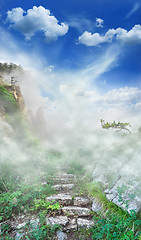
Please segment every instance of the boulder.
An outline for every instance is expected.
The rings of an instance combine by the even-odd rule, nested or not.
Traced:
[[[103,206],[102,205],[99,201],[98,199],[93,199],[92,206],[92,211],[96,212],[97,213],[101,212],[103,210]]]

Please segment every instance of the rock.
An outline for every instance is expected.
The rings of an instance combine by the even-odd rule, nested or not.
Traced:
[[[67,238],[67,234],[61,231],[57,231],[57,234],[58,240],[66,240]]]
[[[101,212],[103,209],[102,205],[97,199],[93,199],[92,207],[92,211],[96,212],[97,213]]]
[[[71,206],[67,207],[63,207],[62,210],[64,214],[69,214],[71,216],[77,215],[80,216],[89,216],[90,214],[90,210],[87,208],[83,208],[74,206]]]
[[[52,188],[53,189],[57,191],[61,191],[62,189],[62,185],[56,185],[52,186]]]
[[[59,185],[60,184],[52,186],[52,190],[53,189],[57,191],[62,191],[60,190],[64,191],[68,191],[73,189],[74,185],[72,184],[63,184]]]
[[[83,228],[89,228],[93,226],[94,226],[94,221],[90,220],[87,220],[82,218],[78,218],[77,221],[78,229]]]
[[[46,224],[49,225],[53,226],[53,225],[57,224],[62,226],[66,226],[66,225],[68,222],[68,218],[65,216],[60,216],[56,217],[50,217],[48,218],[47,216],[46,220]]]
[[[46,183],[45,181],[41,183],[42,187],[44,185],[47,185],[47,181]]]
[[[15,238],[15,240],[18,240],[22,238],[25,234],[21,232],[17,232]]]
[[[88,199],[80,197],[75,197],[73,203],[74,206],[86,206],[92,202]]]
[[[24,228],[22,227],[26,227],[24,226],[28,223],[26,222],[22,222],[24,223],[18,224],[16,228],[19,229]]]
[[[73,189],[74,187],[74,185],[72,184],[63,184],[62,187],[63,192],[64,191],[68,191]]]
[[[72,183],[74,179],[74,175],[72,174],[61,174],[57,175],[53,178],[56,183],[63,184],[68,184]]]
[[[129,214],[131,210],[134,210],[137,214],[141,208],[141,199],[140,186],[141,182],[134,180],[127,181],[127,180],[122,177],[123,178],[118,179],[111,189],[107,189],[104,191],[107,199],[110,201],[111,201],[116,204],[116,205],[129,212]]]
[[[30,220],[30,224],[32,225],[32,228],[37,229],[39,225],[39,219],[32,219],[34,220]]]
[[[68,184],[73,182],[73,180],[68,178],[56,178],[54,179],[55,183],[62,184]]]
[[[118,199],[118,198],[117,194],[108,193],[110,194],[108,194],[107,192],[106,197],[108,200],[113,202],[113,201],[117,196],[117,201]]]
[[[62,173],[64,174],[59,174],[55,177],[62,177],[60,178],[64,177],[62,178],[67,178],[71,179],[75,177],[74,176],[73,174]]]
[[[67,224],[67,226],[64,230],[68,232],[73,230],[73,231],[77,230],[77,226],[76,219],[69,219],[69,224]]]
[[[0,223],[0,236],[2,232],[2,223]]]
[[[137,213],[140,211],[141,207],[141,201],[139,198],[138,200],[138,196],[137,198],[136,196],[134,200],[129,202],[127,209],[127,210],[130,214],[130,211],[135,210],[136,214]]]
[[[72,202],[72,197],[70,195],[66,194],[59,194],[49,197],[46,198],[46,201],[52,201],[55,200],[53,201],[58,202],[63,205],[70,205]]]

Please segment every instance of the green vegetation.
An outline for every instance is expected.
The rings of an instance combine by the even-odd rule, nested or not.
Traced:
[[[1,240],[9,239],[14,240],[14,237],[11,236],[11,230],[9,227],[8,220],[16,219],[19,214],[25,214],[29,219],[22,231],[20,229],[18,234],[26,234],[20,239],[43,239],[41,240],[50,239],[55,239],[55,234],[58,229],[61,229],[58,224],[53,227],[46,225],[46,217],[48,214],[52,216],[58,215],[61,211],[61,207],[58,202],[47,202],[45,198],[54,193],[51,187],[53,183],[51,177],[55,172],[56,161],[60,159],[62,165],[63,167],[63,155],[58,152],[46,152],[45,150],[43,157],[49,160],[47,162],[35,161],[35,165],[38,164],[40,174],[37,178],[37,170],[32,161],[30,162],[33,164],[28,164],[29,169],[27,175],[25,173],[27,170],[18,173],[19,178],[17,180],[17,168],[14,174],[14,166],[3,168],[3,173],[1,181],[0,214],[0,221],[3,222]],[[130,215],[114,204],[108,201],[103,193],[103,187],[100,183],[92,182],[90,175],[86,174],[81,164],[77,164],[73,165],[71,162],[67,167],[69,173],[75,172],[76,174],[78,183],[75,189],[74,194],[78,191],[78,195],[88,196],[97,199],[103,206],[104,211],[98,214],[91,212],[95,223],[94,227],[87,229],[80,229],[72,235],[72,239],[88,240],[92,239],[113,240],[129,239],[134,240],[139,240],[141,233],[141,221],[133,211]],[[40,220],[38,224],[32,223],[30,221],[33,215]],[[55,163],[52,170],[51,167],[53,162]],[[47,184],[40,184],[45,181]],[[32,168],[32,174],[30,173]]]
[[[53,192],[50,185],[44,185],[34,184],[30,185],[25,183],[23,184],[25,185],[17,186],[17,190],[16,188],[14,192],[9,190],[8,192],[1,193],[0,202],[0,211],[1,221],[4,221],[20,213],[30,212],[31,211],[40,210],[39,207],[40,206],[42,210],[42,208],[51,209],[51,210],[58,209],[59,206],[47,202],[45,206],[45,200],[37,199],[40,198],[44,198],[49,195],[53,193]]]
[[[31,239],[36,240],[55,239],[56,230],[61,229],[57,224],[53,227],[46,225],[46,215],[53,216],[61,213],[61,205],[57,202],[50,202],[46,201],[46,197],[51,195],[56,192],[52,189],[53,181],[51,177],[57,173],[60,168],[77,176],[77,184],[74,190],[74,196],[80,195],[97,199],[97,201],[103,206],[103,212],[97,214],[92,211],[91,216],[94,218],[95,224],[91,229],[81,229],[75,232],[73,236],[81,240],[94,239],[111,240],[109,239],[118,240],[126,239],[133,240],[141,240],[141,223],[140,216],[138,216],[132,211],[130,215],[116,205],[108,201],[103,192],[104,189],[101,183],[93,182],[92,176],[91,159],[92,159],[91,152],[81,149],[64,153],[57,150],[48,151],[42,146],[41,142],[33,132],[26,118],[19,108],[12,92],[8,91],[7,88],[1,85],[0,88],[0,100],[3,106],[6,110],[6,122],[12,126],[14,133],[10,139],[10,143],[1,136],[0,141],[0,151],[2,155],[0,161],[0,206],[1,240],[13,240],[16,238],[10,234],[14,231],[10,227],[10,222],[16,220],[21,215],[25,215],[28,219],[22,231],[18,229],[18,233],[21,234],[21,239]],[[102,127],[108,129],[113,128],[119,130],[123,129],[128,131],[129,123],[107,123],[101,120]],[[16,70],[16,66],[2,65],[0,64],[1,69],[7,68],[7,72],[10,72],[12,68]],[[31,221],[33,216],[39,220],[38,224],[32,223]],[[121,198],[123,189],[119,189],[119,198]],[[120,152],[121,150],[121,146],[119,146]]]
[[[0,104],[5,110],[7,114],[9,113],[13,113],[18,110],[18,104],[15,98],[14,97],[13,93],[8,90],[3,86],[0,86]]]
[[[125,130],[131,133],[129,129],[128,130],[127,126],[130,127],[132,126],[127,122],[127,123],[118,122],[117,124],[114,120],[113,123],[107,122],[105,124],[105,121],[101,119],[101,122],[102,128],[107,129],[114,128],[112,129],[117,129],[118,131]]]
[[[17,70],[15,71],[19,70],[17,71],[22,71],[22,68],[19,64],[19,66],[13,63],[7,64],[9,63],[0,63],[0,71],[1,73],[5,73],[10,74],[11,72]]]
[[[95,223],[94,227],[92,228],[91,229],[92,235],[92,239],[100,239],[107,240],[105,239],[112,240],[138,240],[141,233],[141,220],[138,220],[135,213],[133,211],[130,216],[123,217],[122,215],[118,214],[114,214],[109,211],[108,211],[105,217],[94,217]]]

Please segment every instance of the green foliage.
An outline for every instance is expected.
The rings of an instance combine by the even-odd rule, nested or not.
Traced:
[[[28,233],[26,237],[26,239],[27,239],[31,240],[29,239],[42,240],[53,240],[53,239],[55,240],[56,239],[55,234],[55,233],[59,228],[61,226],[57,225],[51,226],[53,227],[43,224],[45,225],[40,226],[42,227],[34,228],[29,232]]]
[[[9,74],[13,71],[15,70],[22,71],[22,68],[19,64],[19,66],[13,63],[7,64],[9,63],[0,63],[0,72],[4,73],[8,73]]]
[[[43,210],[47,210],[56,211],[60,209],[60,204],[58,202],[54,203],[54,201],[50,202],[46,201],[43,197],[42,199],[35,199],[34,202],[34,206],[30,209],[31,211],[40,210],[40,211]]]
[[[39,240],[54,240],[56,239],[55,234],[58,229],[60,229],[60,225],[54,224],[56,225],[52,226],[46,225],[45,220],[45,216],[41,214],[39,216],[39,222],[37,222],[37,224],[35,219],[35,223],[30,223],[30,218],[29,220],[22,229],[19,230],[18,233],[20,237],[20,239],[24,239],[32,240],[30,239]],[[10,237],[9,233],[10,233],[9,225],[7,224],[2,224],[1,229],[1,240],[15,240],[15,237]]]
[[[0,94],[4,96],[5,98],[5,100],[9,100],[10,102],[15,103],[16,101],[13,95],[13,93],[9,92],[4,86],[0,86]]]
[[[123,130],[127,130],[129,133],[130,131],[127,127],[127,126],[130,127],[132,126],[127,122],[125,123],[120,122],[116,123],[114,120],[113,123],[107,122],[105,122],[105,121],[101,119],[101,122],[102,128],[107,129],[113,128],[119,130],[117,131]]]
[[[140,228],[141,224],[141,220],[137,220],[136,215],[134,212],[130,215],[132,216],[124,217],[118,214],[114,214],[109,212],[106,215],[106,217],[94,217],[95,223],[94,227],[91,229],[92,235],[92,239],[96,240],[96,239],[120,240],[126,240],[124,239],[134,240],[138,239],[139,235],[141,234],[141,230]]]
[[[16,191],[12,192],[6,192],[1,194],[0,201],[0,211],[1,221],[7,220],[8,219],[20,213],[24,213],[29,212],[32,207],[34,207],[35,199],[43,197],[48,196],[53,192],[50,185],[46,185],[44,186],[35,184],[31,185],[24,183],[24,185],[18,188]],[[59,206],[57,205],[53,206],[52,204],[52,208],[58,208]],[[48,208],[49,210],[49,205]],[[36,207],[35,208],[37,211]]]
[[[13,93],[7,90],[4,86],[0,86],[0,98],[1,106],[5,108],[6,112],[9,113],[15,112],[18,108],[18,105],[16,99],[14,97]]]
[[[77,161],[72,161],[69,163],[67,173],[69,174],[73,174],[79,176],[81,175],[82,176],[85,174],[84,165],[79,161],[75,160]]]

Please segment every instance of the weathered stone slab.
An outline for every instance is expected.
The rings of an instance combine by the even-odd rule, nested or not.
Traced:
[[[94,226],[94,221],[81,218],[78,218],[77,221],[78,229],[83,228],[92,228],[90,227]]]
[[[74,206],[71,206],[67,207],[63,207],[62,210],[64,213],[65,215],[66,213],[69,214],[71,216],[77,215],[80,216],[89,216],[90,214],[90,209],[86,208],[83,208]]]
[[[97,213],[101,212],[103,209],[102,205],[97,199],[93,199],[92,207],[92,211],[96,212]]]
[[[69,224],[67,224],[67,226],[64,230],[68,232],[73,230],[73,231],[77,230],[77,225],[75,217],[74,219],[69,219]]]
[[[54,181],[56,184],[69,184],[73,182],[73,179],[67,178],[55,178]]]
[[[53,178],[56,183],[63,184],[69,184],[73,182],[74,180],[74,175],[72,174],[59,174],[57,175]]]
[[[66,240],[67,238],[67,234],[62,231],[57,231],[57,234],[58,240]]]
[[[53,189],[57,191],[61,191],[62,189],[62,185],[57,184],[57,185],[52,186],[52,190]]]
[[[59,174],[55,176],[58,177],[60,177],[63,178],[61,177],[66,178],[74,178],[74,174],[70,174],[64,173],[63,174]]]
[[[68,222],[68,218],[65,216],[59,216],[57,217],[47,217],[46,220],[46,224],[49,225],[53,226],[53,225],[57,224],[62,226],[66,226]]]
[[[75,197],[74,200],[73,204],[75,205],[73,206],[86,206],[92,203],[91,202],[89,199],[88,199],[80,197]]]
[[[27,223],[28,222],[25,222],[18,224],[16,228],[19,229],[20,229],[24,228]]]
[[[72,202],[72,197],[70,195],[66,194],[59,194],[49,197],[46,198],[46,201],[52,201],[55,200],[53,201],[58,202],[63,205],[70,205]]]
[[[121,178],[117,180],[117,181],[113,186],[113,187],[104,191],[107,199],[110,201],[111,201],[117,205],[130,213],[131,210],[134,210],[135,212],[139,212],[141,208],[141,199],[140,188],[141,182],[134,180],[127,181],[126,179],[122,178]]]
[[[62,187],[63,192],[64,191],[68,191],[73,189],[74,187],[74,185],[72,184],[63,184]]]
[[[53,186],[52,185],[52,189],[56,190],[57,191],[62,191],[60,190],[64,191],[68,191],[73,189],[74,185],[72,184],[59,184],[61,185],[58,184]]]

